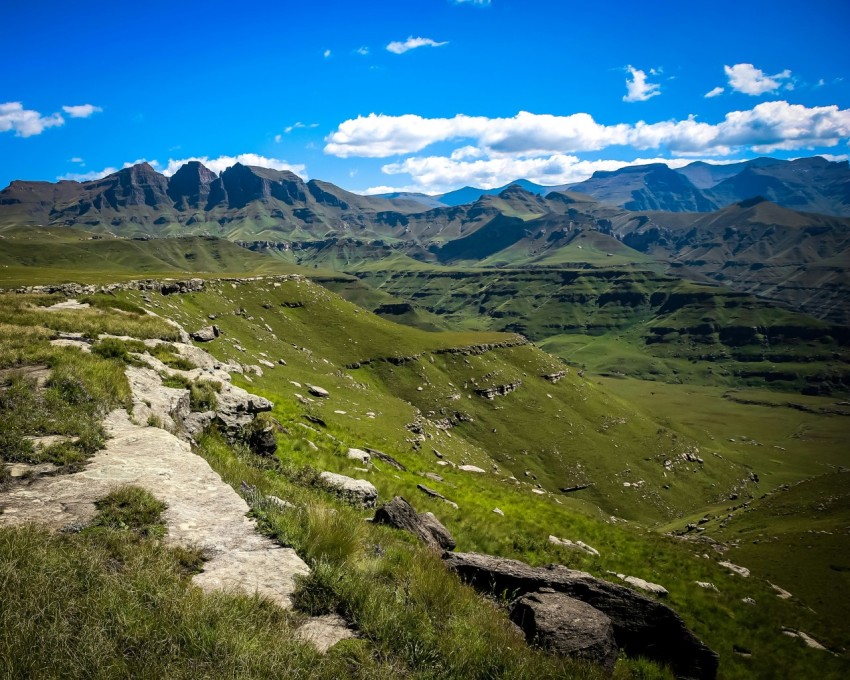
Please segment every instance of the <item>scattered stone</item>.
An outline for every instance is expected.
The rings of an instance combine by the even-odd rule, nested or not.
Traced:
[[[594,577],[584,572],[572,570],[560,565],[534,568],[522,562],[476,553],[446,553],[443,557],[448,567],[456,571],[462,579],[483,590],[496,593],[513,592],[524,594],[548,587],[587,603],[609,616],[613,624],[616,642],[631,656],[643,656],[671,665],[676,676],[704,680],[713,680],[717,674],[718,656],[696,637],[673,610],[661,603],[627,588]]]
[[[548,538],[549,543],[583,551],[594,556],[599,556],[600,554],[596,549],[581,541],[573,541],[569,539],[564,539],[551,535]]]
[[[728,569],[733,572],[743,577],[749,577],[750,573],[749,569],[739,566],[727,561],[721,561],[717,563],[723,567]]]
[[[777,595],[780,599],[789,599],[793,597],[791,593],[776,585],[769,582],[767,583],[776,591]]]
[[[559,489],[563,493],[570,493],[586,489],[590,487],[590,484],[583,484],[570,487],[566,487]]]
[[[538,592],[521,596],[511,606],[509,618],[523,630],[528,642],[560,655],[572,657],[600,665],[610,673],[614,667],[619,651],[614,634],[614,628],[610,618],[590,605],[559,592]]]
[[[567,374],[567,370],[563,370],[548,374],[541,375],[541,377],[546,380],[552,383],[557,383],[561,379]]]
[[[782,627],[783,634],[801,639],[810,648],[824,651],[828,651],[826,647],[825,647],[810,636],[804,632]]]
[[[433,481],[439,482],[443,482],[445,480],[441,476],[435,473],[430,472],[426,472],[421,474],[425,477]]]
[[[260,359],[259,358],[258,363],[269,368],[275,368],[275,364],[265,359]]]
[[[373,522],[387,524],[415,535],[423,542],[435,551],[453,550],[455,546],[455,541],[444,525],[430,512],[417,514],[414,508],[402,497],[397,496],[376,511]]]
[[[708,582],[699,581],[695,581],[695,584],[702,588],[715,591],[715,592],[719,592],[718,588],[712,583]]]
[[[327,390],[321,387],[313,385],[307,385],[307,388],[310,394],[317,397],[323,398],[327,398],[331,395]]]
[[[319,475],[320,481],[327,487],[349,503],[366,508],[374,507],[377,501],[378,491],[370,482],[351,478],[343,475],[325,471]]]
[[[216,325],[211,325],[190,333],[190,337],[194,340],[200,342],[209,342],[220,336],[220,328]]]
[[[750,597],[746,597],[742,599],[742,602],[749,605],[756,605],[756,601],[752,598]]]
[[[371,459],[370,455],[365,451],[355,448],[349,448],[347,452],[347,458],[352,460],[356,460],[365,465],[368,465]]]
[[[277,361],[278,364],[286,367],[287,363],[284,359],[280,358]]]
[[[499,508],[497,507],[493,509],[492,512],[501,516],[504,516],[505,513]]]
[[[532,488],[532,493],[534,493],[540,495],[545,495],[546,492],[543,490],[542,489],[534,488],[533,490]]]
[[[376,458],[396,469],[402,471],[407,471],[407,469],[404,465],[388,454],[373,448],[365,447],[367,452]]]
[[[483,473],[486,471],[479,467],[472,465],[461,465],[457,469],[468,472],[479,473]]]
[[[615,575],[622,580],[638,588],[657,595],[661,597],[665,597],[669,595],[667,589],[662,586],[637,577],[624,575],[619,573]]]

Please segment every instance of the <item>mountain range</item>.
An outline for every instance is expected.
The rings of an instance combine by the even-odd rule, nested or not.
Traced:
[[[447,193],[433,196],[412,193],[379,195],[388,198],[403,197],[434,208],[439,205],[454,206],[472,202],[485,195],[497,195],[509,186],[516,184],[530,192],[541,195],[567,190],[588,194],[601,202],[631,210],[651,210],[708,212],[757,196],[765,197],[783,207],[838,216],[850,216],[850,172],[847,161],[832,162],[820,157],[802,158],[791,161],[762,157],[746,161],[719,165],[698,161],[674,170],[662,163],[629,166],[613,171],[598,171],[585,181],[565,185],[545,186],[523,179],[492,189],[483,189],[469,186]]]
[[[677,171],[660,164],[628,167],[612,172],[598,172],[586,181],[559,190],[523,181],[457,205],[423,205],[415,195],[362,196],[318,180],[305,181],[291,172],[236,164],[218,175],[194,160],[167,178],[145,162],[90,182],[13,182],[0,193],[0,227],[63,226],[127,237],[210,235],[236,241],[254,249],[274,249],[294,261],[341,269],[393,255],[438,265],[537,267],[574,266],[621,266],[661,261],[671,273],[764,296],[829,320],[850,322],[848,262],[850,258],[850,218],[828,214],[848,212],[849,164],[816,157],[791,161],[761,159],[720,167],[697,162]],[[824,215],[800,210],[812,205],[822,206]]]

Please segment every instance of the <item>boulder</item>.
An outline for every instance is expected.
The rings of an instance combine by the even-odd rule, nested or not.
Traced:
[[[212,325],[200,329],[191,333],[190,336],[193,340],[201,342],[208,342],[213,340],[219,336],[220,331],[217,325]]]
[[[307,385],[307,388],[310,394],[317,397],[323,398],[327,398],[331,395],[327,390],[321,387],[313,385]]]
[[[251,428],[250,434],[248,442],[251,449],[256,454],[267,457],[273,456],[278,447],[277,441],[275,436],[274,427],[269,423],[264,426]]]
[[[364,465],[368,465],[371,459],[370,455],[366,452],[360,449],[354,448],[349,448],[347,452],[347,458],[352,460],[356,460]]]
[[[443,555],[446,565],[458,573],[461,578],[476,587],[489,592],[525,594],[547,587],[582,601],[606,614],[612,620],[615,638],[619,646],[632,656],[643,656],[670,665],[678,677],[699,680],[712,680],[717,676],[718,656],[695,636],[676,613],[664,604],[624,587],[594,577],[587,573],[569,569],[560,565],[534,568],[522,562],[478,553],[447,553]]]
[[[319,475],[320,481],[329,489],[348,502],[366,508],[375,507],[378,493],[376,488],[369,481],[355,479],[342,475],[326,471]]]
[[[242,428],[250,424],[255,414],[271,410],[273,406],[272,402],[262,397],[254,395],[239,387],[224,382],[221,392],[217,396],[216,420],[223,428],[226,433],[231,436],[238,433]]]
[[[412,506],[402,497],[397,496],[376,511],[373,521],[377,523],[386,524],[411,533],[431,548],[438,551],[454,549],[456,544],[450,533],[442,523],[430,512],[418,514]]]
[[[559,592],[537,592],[524,595],[512,603],[509,616],[523,631],[529,643],[537,645],[554,653],[587,661],[603,666],[608,672],[612,672],[618,656],[618,646],[615,640],[613,624],[608,616],[588,604]]]
[[[483,473],[486,471],[478,466],[470,465],[461,465],[457,469],[468,472],[479,473]]]

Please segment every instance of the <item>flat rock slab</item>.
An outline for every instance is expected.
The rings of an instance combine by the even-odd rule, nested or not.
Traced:
[[[130,484],[142,486],[169,506],[164,514],[170,542],[182,545],[198,545],[211,557],[204,565],[204,571],[193,578],[194,582],[206,590],[237,588],[262,594],[285,608],[290,608],[295,577],[310,571],[293,549],[281,547],[257,533],[254,521],[245,516],[249,509],[247,503],[215,473],[205,460],[191,452],[189,445],[167,432],[158,428],[135,425],[124,410],[116,410],[109,415],[105,424],[111,437],[105,448],[94,455],[84,470],[74,474],[41,478],[26,486],[15,487],[2,496],[0,524],[44,523],[55,529],[88,522],[96,513],[94,502],[118,486]]]

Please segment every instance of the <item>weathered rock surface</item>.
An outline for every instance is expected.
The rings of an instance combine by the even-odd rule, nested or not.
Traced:
[[[317,397],[324,398],[328,398],[330,395],[329,391],[321,387],[314,385],[307,385],[307,388],[310,394]]]
[[[496,396],[504,396],[517,390],[521,385],[523,381],[516,381],[516,382],[484,388],[477,388],[473,391],[478,395],[490,400],[494,400]]]
[[[160,376],[153,370],[149,368],[130,366],[125,370],[133,395],[133,420],[140,425],[152,424],[155,420],[163,427],[172,432],[176,432],[191,411],[189,393],[187,389],[172,388],[163,385]]]
[[[343,475],[326,471],[319,475],[320,481],[328,488],[348,502],[366,508],[375,507],[377,500],[378,492],[375,486],[365,480],[354,479]]]
[[[523,630],[529,643],[535,644],[560,655],[573,657],[599,664],[611,673],[617,660],[619,649],[615,640],[613,624],[608,616],[586,603],[558,592],[537,592],[521,596],[511,606],[509,618]]]
[[[702,680],[713,680],[717,674],[718,656],[694,635],[675,612],[665,605],[632,590],[559,565],[534,568],[522,562],[476,553],[447,553],[443,556],[446,564],[472,585],[488,592],[525,594],[547,587],[580,600],[603,612],[612,620],[617,643],[631,655],[641,655],[670,665],[678,677]]]
[[[373,522],[386,524],[411,533],[431,548],[438,551],[447,550],[453,550],[456,544],[450,533],[442,523],[430,512],[418,514],[412,506],[402,497],[397,496],[377,510]]]
[[[348,459],[357,461],[365,465],[369,464],[371,458],[369,453],[360,449],[356,448],[349,448],[346,455]]]
[[[337,614],[328,614],[328,615],[312,617],[296,630],[296,636],[303,640],[312,644],[319,652],[323,653],[342,640],[355,637],[355,633],[349,627],[346,621]]]
[[[229,384],[222,385],[222,392],[217,395],[216,420],[228,434],[233,434],[250,424],[256,414],[261,412],[270,411],[273,406],[272,402],[262,397],[254,395],[239,387]]]
[[[206,327],[205,327],[191,333],[190,336],[193,340],[201,342],[208,342],[213,340],[220,335],[220,328],[216,325],[211,325]]]
[[[292,549],[281,547],[257,532],[253,521],[245,516],[249,508],[243,499],[213,471],[204,459],[192,453],[188,444],[164,430],[133,424],[124,410],[110,413],[105,424],[110,437],[105,448],[94,455],[82,471],[72,474],[43,477],[26,486],[13,487],[0,498],[2,524],[19,524],[34,521],[59,529],[70,524],[86,524],[96,513],[94,502],[118,485],[130,484],[142,486],[169,506],[164,514],[170,542],[181,545],[199,545],[210,555],[202,573],[195,575],[194,582],[206,590],[234,587],[266,595],[285,608],[290,607],[295,575],[308,573],[307,566]]]

